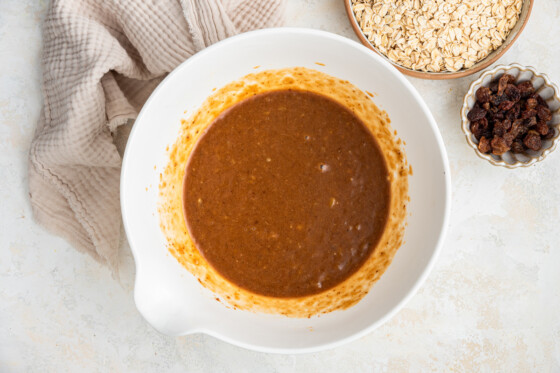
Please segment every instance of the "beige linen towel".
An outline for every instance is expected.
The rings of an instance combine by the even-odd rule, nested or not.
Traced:
[[[166,74],[196,52],[220,40],[238,33],[258,28],[280,26],[283,20],[283,0],[53,0],[44,25],[43,80],[44,108],[30,149],[29,180],[31,204],[36,221],[95,258],[116,269],[121,222],[119,202],[119,183],[121,159],[116,146],[129,119],[134,119],[151,92]]]

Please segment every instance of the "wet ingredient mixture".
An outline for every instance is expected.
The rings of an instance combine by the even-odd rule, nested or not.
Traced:
[[[258,294],[276,297],[296,297],[315,294],[336,286],[358,270],[375,248],[385,228],[390,202],[390,188],[385,160],[374,138],[361,121],[346,107],[324,96],[306,91],[282,90],[259,94],[238,103],[221,114],[208,128],[191,153],[186,170],[183,191],[183,204],[188,230],[197,248],[211,265],[230,282]]]

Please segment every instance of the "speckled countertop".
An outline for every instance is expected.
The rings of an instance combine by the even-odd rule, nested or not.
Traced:
[[[173,338],[162,335],[151,328],[136,311],[132,297],[134,266],[128,245],[123,241],[120,257],[122,270],[119,279],[114,280],[108,270],[34,224],[31,216],[27,190],[27,155],[30,141],[41,107],[40,76],[41,22],[48,4],[42,0],[0,0],[0,371],[81,372],[276,372],[465,371],[544,372],[560,370],[560,151],[556,151],[543,162],[527,169],[508,170],[494,167],[478,158],[467,145],[460,128],[459,111],[463,95],[474,77],[448,81],[424,81],[410,78],[434,114],[449,154],[453,186],[453,202],[450,226],[443,250],[434,270],[416,296],[389,322],[361,339],[330,351],[296,356],[264,354],[245,350],[204,335]],[[560,85],[560,0],[538,0],[526,29],[514,46],[499,62],[532,65]],[[288,25],[324,29],[355,39],[345,14],[342,0],[288,0]]]

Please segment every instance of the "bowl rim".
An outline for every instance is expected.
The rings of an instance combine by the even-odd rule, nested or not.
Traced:
[[[441,222],[441,228],[433,251],[429,260],[412,286],[394,307],[382,317],[356,333],[350,334],[342,338],[302,348],[280,348],[257,345],[240,341],[215,331],[202,328],[197,328],[176,335],[187,335],[197,333],[206,334],[234,345],[251,350],[260,352],[286,354],[295,354],[315,352],[334,348],[356,340],[377,328],[396,315],[410,300],[424,283],[433,269],[442,250],[449,226],[452,197],[452,188],[449,161],[444,142],[434,117],[420,94],[404,76],[395,71],[393,76],[406,87],[416,99],[421,109],[425,114],[434,135],[442,162],[444,177],[445,195],[443,196],[444,206]],[[200,51],[180,64],[160,82],[143,106],[135,121],[139,123],[150,104],[177,72],[185,68],[211,51],[224,45],[234,43],[240,40],[249,39],[255,35],[286,33],[298,33],[327,38],[364,51],[383,64],[388,63],[361,44],[340,35],[325,31],[307,28],[283,27],[257,30],[239,34],[216,43]],[[139,125],[134,125],[129,136],[123,157],[120,184],[120,196],[122,216],[125,233],[130,243],[130,248],[135,262],[136,272],[135,276],[134,295],[136,307],[145,319],[149,322],[139,309],[137,296],[139,275],[141,271],[138,249],[135,249],[129,237],[134,232],[127,214],[128,208],[126,207],[128,199],[125,195],[129,184],[127,173],[132,163],[130,152],[132,147],[130,145],[138,135]]]
[[[365,36],[357,22],[351,6],[352,0],[343,0],[345,5],[347,16],[354,32],[362,44],[378,54],[390,63],[401,72],[406,75],[417,78],[431,80],[445,80],[466,77],[482,70],[493,64],[508,51],[522,33],[531,15],[534,0],[521,0],[529,2],[527,14],[517,33],[513,34],[511,41],[498,52],[492,55],[489,55],[473,66],[473,67],[455,72],[427,72],[409,69],[393,62],[373,46]]]
[[[517,63],[513,63],[508,65],[499,65],[481,74],[479,78],[473,81],[470,85],[463,99],[463,103],[460,110],[461,120],[461,126],[462,130],[465,135],[467,142],[474,150],[476,155],[480,158],[488,161],[495,166],[501,166],[509,169],[513,169],[521,167],[529,167],[545,159],[549,154],[555,150],[560,140],[560,134],[557,130],[556,136],[552,140],[551,146],[543,151],[539,156],[532,157],[528,162],[517,161],[511,164],[506,162],[502,159],[497,160],[488,154],[484,154],[480,152],[477,145],[472,139],[472,133],[470,130],[470,122],[467,117],[469,106],[467,101],[469,97],[475,94],[475,90],[480,87],[483,80],[488,76],[495,74],[501,70],[505,73],[513,69],[518,69],[521,71],[528,71],[532,73],[534,77],[542,78],[545,86],[550,87],[554,92],[554,99],[560,103],[560,91],[557,85],[551,81],[547,74],[538,72],[533,66],[524,66]]]

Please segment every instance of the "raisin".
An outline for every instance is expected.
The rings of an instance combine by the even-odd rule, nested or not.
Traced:
[[[493,134],[494,136],[503,137],[506,131],[503,121],[497,121],[494,123]]]
[[[491,91],[488,87],[480,87],[476,92],[476,97],[477,101],[484,104],[484,103],[488,103],[490,101]]]
[[[496,93],[498,90],[498,83],[497,81],[493,81],[489,84],[488,88],[492,91],[490,92]]]
[[[539,106],[540,105],[545,106],[547,108],[549,108],[549,106],[547,102],[539,95],[537,93],[537,97],[536,98]]]
[[[492,154],[500,156],[509,150],[510,150],[510,148],[503,137],[493,136],[495,137],[491,140]]]
[[[475,121],[477,122],[471,122],[470,126],[470,130],[471,132],[477,140],[480,140],[481,139],[483,130],[479,121]]]
[[[538,132],[534,131],[529,131],[525,137],[523,141],[523,144],[528,148],[532,150],[537,151],[541,149],[542,145],[542,141],[540,136]]]
[[[540,135],[545,136],[548,134],[549,130],[549,126],[543,121],[539,121],[536,126],[536,130]]]
[[[515,102],[513,101],[503,101],[499,106],[499,110],[503,111],[507,111],[511,109],[515,104]]]
[[[505,95],[501,95],[495,94],[496,95],[492,95],[490,99],[491,104],[495,106],[499,106],[502,102],[507,101],[507,97]]]
[[[497,95],[501,95],[503,94],[505,89],[509,83],[511,83],[515,82],[515,78],[508,74],[503,74],[499,79],[498,84],[498,88]]]
[[[490,141],[489,139],[483,136],[480,139],[478,146],[479,151],[483,153],[488,153],[492,150],[491,146]]]
[[[517,85],[517,87],[520,91],[521,95],[522,98],[526,98],[530,96],[533,92],[534,94],[534,88],[532,82],[528,81],[526,81]]]
[[[512,75],[508,74],[505,74],[501,77],[507,77],[508,79],[507,83],[510,84],[514,84],[516,82],[516,78]]]
[[[522,119],[526,119],[531,117],[535,117],[537,115],[537,111],[535,109],[531,109],[522,112],[520,118]]]
[[[523,144],[521,140],[517,140],[512,143],[511,148],[512,152],[517,153],[522,153],[524,152],[524,148]]]
[[[483,109],[487,111],[490,110],[490,104],[489,102],[485,102],[482,106]]]
[[[547,107],[540,105],[536,107],[536,112],[539,118],[540,119],[545,122],[547,122],[551,120],[552,119],[552,115],[551,110]]]
[[[471,109],[467,115],[467,117],[471,122],[480,120],[486,116],[486,110],[483,109],[475,106],[472,110]]]
[[[503,137],[507,145],[511,146],[514,141],[516,136],[515,135],[513,132],[509,131],[505,133]]]
[[[537,124],[537,120],[535,116],[523,120],[523,125],[528,128],[531,127],[536,126]]]
[[[555,133],[555,129],[553,127],[549,127],[547,134],[542,138],[547,140],[550,139],[554,137],[556,132]]]
[[[528,127],[524,126],[522,126],[521,125],[520,130],[517,137],[518,139],[522,139],[525,134],[527,133],[528,129]]]
[[[490,125],[487,119],[483,117],[480,121],[471,122],[470,129],[473,134],[478,141],[484,134],[484,133],[488,133],[491,130]]]
[[[534,98],[528,98],[526,102],[526,109],[533,109],[537,107],[538,103],[538,101]]]
[[[507,131],[511,129],[512,124],[511,120],[507,119],[505,119],[502,123],[504,127],[505,131]]]
[[[518,118],[521,111],[521,104],[522,103],[518,102],[506,113],[505,117],[511,121],[512,121]]]
[[[523,120],[519,119],[517,119],[512,123],[512,127],[508,133],[510,133],[512,137],[512,140],[526,133],[527,129],[523,124]]]
[[[520,91],[516,86],[512,84],[508,84],[506,88],[505,89],[505,93],[508,98],[512,101],[516,102],[520,100],[521,99],[521,95]]]
[[[546,107],[549,108],[549,106],[547,102],[537,93],[539,92],[534,92],[527,98],[532,98],[536,100],[537,100],[537,105],[541,105]]]
[[[487,138],[488,139],[492,138],[493,137],[492,130],[490,129],[486,130],[485,129],[482,133],[482,136]]]

